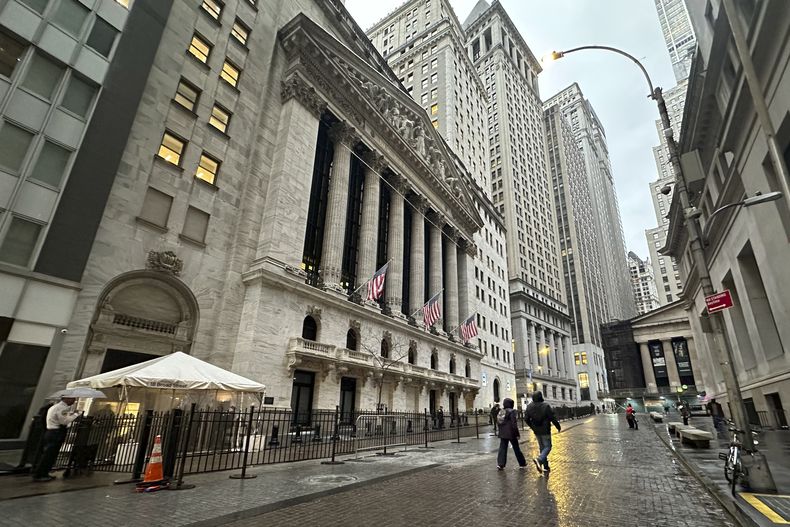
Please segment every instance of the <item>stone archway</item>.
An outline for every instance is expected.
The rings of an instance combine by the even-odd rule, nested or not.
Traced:
[[[79,376],[84,377],[126,366],[178,351],[190,353],[194,335],[199,321],[199,309],[193,293],[182,281],[168,273],[152,270],[138,270],[117,276],[107,284],[99,297],[89,330],[85,360]]]

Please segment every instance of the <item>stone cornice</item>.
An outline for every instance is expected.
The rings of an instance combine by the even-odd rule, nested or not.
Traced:
[[[327,108],[327,103],[317,93],[314,88],[307,83],[298,73],[294,73],[281,82],[281,99],[284,104],[291,99],[296,99],[308,109],[318,118]]]

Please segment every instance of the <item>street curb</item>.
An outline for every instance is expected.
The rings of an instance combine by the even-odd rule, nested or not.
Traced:
[[[661,441],[681,464],[731,516],[736,523],[742,527],[761,527],[759,523],[755,522],[747,513],[742,510],[741,506],[728,495],[722,492],[720,488],[706,476],[700,474],[678,449],[669,443],[667,438],[659,431],[658,427],[653,426],[653,430]]]
[[[184,527],[219,527],[237,521],[250,518],[317,499],[351,490],[370,484],[383,482],[398,477],[412,474],[442,466],[439,462],[383,476],[376,477],[362,481],[325,490],[279,501],[259,506],[188,524]]]

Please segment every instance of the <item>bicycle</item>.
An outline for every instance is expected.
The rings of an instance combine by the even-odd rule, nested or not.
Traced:
[[[728,421],[729,426],[728,428],[733,434],[731,439],[728,453],[719,452],[719,459],[725,460],[724,469],[725,479],[731,484],[731,493],[735,497],[738,480],[744,477],[748,476],[748,472],[744,467],[742,463],[742,453],[743,445],[738,436],[745,431],[735,428],[733,421]],[[754,452],[746,450],[746,454],[750,455]],[[757,436],[757,432],[752,431],[752,436]],[[754,443],[756,446],[758,443],[755,438]]]

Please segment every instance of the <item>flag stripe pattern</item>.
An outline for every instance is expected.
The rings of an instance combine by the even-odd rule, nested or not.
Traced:
[[[472,314],[460,327],[460,331],[463,341],[466,342],[470,340],[474,337],[478,335],[478,330],[476,322],[476,315]]]
[[[388,262],[378,270],[368,282],[367,285],[367,295],[366,299],[376,301],[383,295],[386,273],[389,263]]]
[[[423,318],[426,329],[430,327],[441,317],[441,307],[439,301],[440,294],[438,293],[423,306]]]

